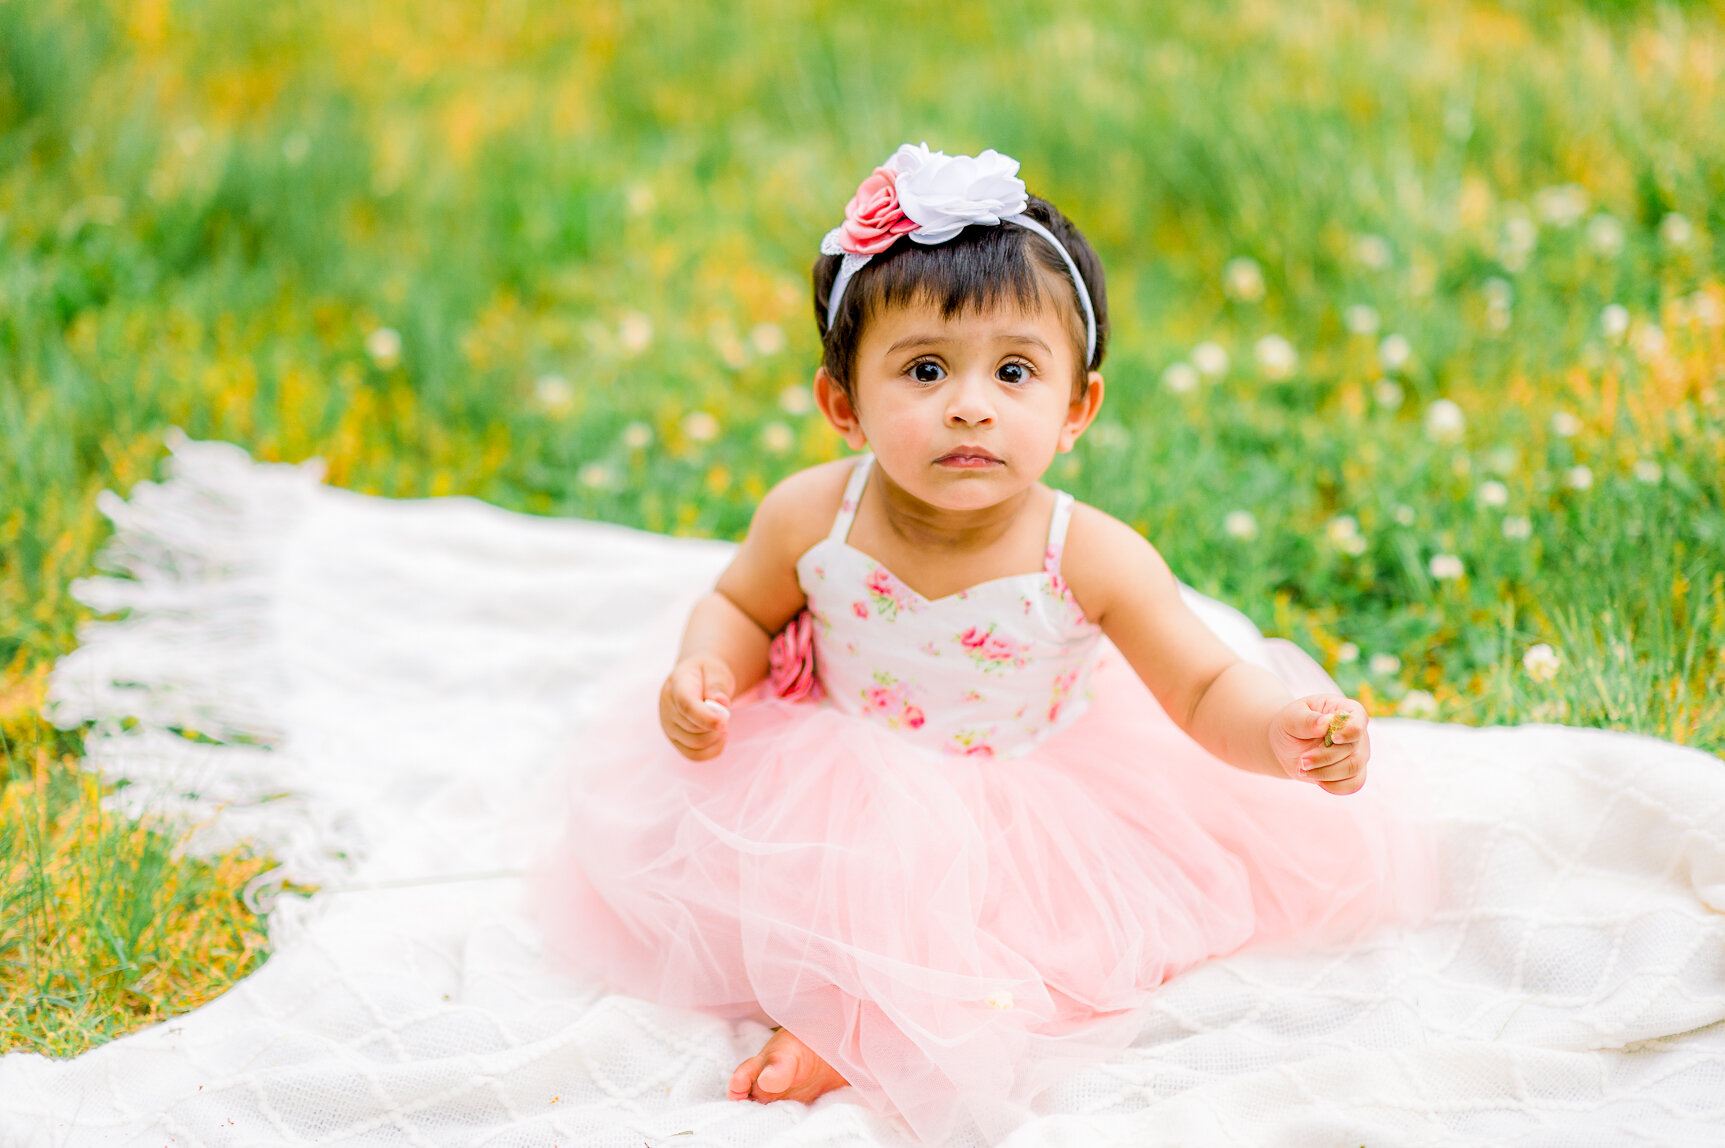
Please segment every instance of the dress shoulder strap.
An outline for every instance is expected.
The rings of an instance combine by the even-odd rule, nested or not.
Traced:
[[[1045,552],[1044,569],[1048,574],[1058,575],[1064,542],[1075,501],[1074,497],[1065,491],[1055,491],[1056,501],[1051,518]]]
[[[828,538],[841,542],[846,541],[850,527],[855,515],[873,460],[872,452],[866,452],[858,458],[852,471],[830,533]]]

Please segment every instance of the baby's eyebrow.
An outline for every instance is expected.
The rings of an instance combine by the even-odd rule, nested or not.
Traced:
[[[937,345],[948,341],[945,337],[926,334],[912,334],[899,339],[889,346],[886,352],[889,356],[907,349]],[[1034,335],[1003,335],[998,337],[998,341],[1007,343],[1036,346],[1052,354],[1052,350],[1044,340]]]

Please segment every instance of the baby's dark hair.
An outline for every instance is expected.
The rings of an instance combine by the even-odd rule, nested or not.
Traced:
[[[1097,331],[1094,356],[1085,364],[1086,326],[1079,290],[1059,253],[1042,236],[1013,224],[967,226],[952,240],[928,246],[903,237],[856,272],[846,287],[830,330],[826,323],[829,296],[843,256],[818,256],[812,270],[814,310],[823,345],[823,366],[848,397],[855,401],[854,370],[858,347],[867,319],[888,308],[926,299],[937,305],[946,319],[970,310],[987,310],[1008,299],[1027,312],[1038,306],[1046,289],[1055,290],[1075,351],[1074,397],[1082,396],[1088,371],[1099,367],[1105,353],[1108,331],[1105,279],[1100,260],[1078,229],[1052,204],[1031,194],[1023,213],[1045,227],[1061,241],[1082,273],[1094,308]]]

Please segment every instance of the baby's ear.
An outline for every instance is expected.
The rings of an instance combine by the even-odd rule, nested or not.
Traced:
[[[815,401],[828,421],[840,434],[852,450],[860,451],[867,446],[867,441],[859,422],[854,401],[822,365],[816,372],[813,385]]]
[[[1070,452],[1078,439],[1095,418],[1102,404],[1104,392],[1103,376],[1097,371],[1090,371],[1087,376],[1085,392],[1070,404],[1057,449],[1062,453]]]

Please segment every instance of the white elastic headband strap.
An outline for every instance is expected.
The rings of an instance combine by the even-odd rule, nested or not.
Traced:
[[[1002,217],[1002,221],[1016,224],[1041,236],[1048,241],[1061,256],[1078,290],[1079,298],[1085,314],[1087,336],[1085,366],[1087,370],[1095,358],[1097,334],[1095,315],[1088,288],[1076,263],[1062,243],[1040,223],[1021,213]],[[845,253],[831,290],[827,310],[828,330],[832,327],[845,289],[853,275],[871,260],[873,256]]]

